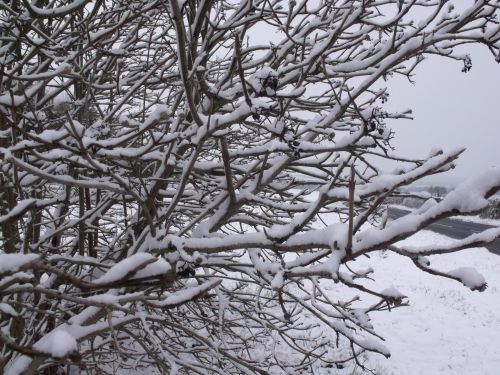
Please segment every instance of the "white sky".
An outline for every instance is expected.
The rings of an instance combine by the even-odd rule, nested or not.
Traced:
[[[396,148],[395,153],[411,156],[426,156],[432,148],[451,149],[462,145],[468,149],[458,160],[455,170],[429,180],[453,184],[470,175],[474,175],[494,166],[500,167],[500,66],[486,48],[481,46],[468,46],[465,50],[470,52],[473,66],[469,73],[461,73],[462,63],[437,57],[423,62],[415,72],[415,85],[410,84],[406,79],[396,78],[389,81],[390,96],[387,108],[397,110],[413,108],[414,121],[394,121],[390,125],[396,133],[393,144]]]

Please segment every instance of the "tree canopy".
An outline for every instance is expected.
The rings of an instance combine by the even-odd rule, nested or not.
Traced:
[[[405,305],[409,299],[395,289],[377,289],[370,277],[372,270],[357,268],[355,260],[381,250],[395,251],[424,272],[455,280],[474,290],[483,290],[487,283],[474,269],[438,270],[431,266],[432,256],[484,244],[500,236],[498,227],[442,247],[405,248],[396,243],[444,217],[480,212],[500,186],[500,171],[490,171],[477,180],[465,182],[439,202],[430,199],[417,211],[387,223],[387,199],[413,194],[405,187],[426,176],[447,171],[464,150],[436,150],[421,159],[406,159],[390,146],[394,134],[386,120],[411,120],[411,111],[389,112],[382,105],[390,98],[385,82],[398,75],[412,81],[415,68],[431,55],[455,60],[465,74],[472,68],[472,59],[462,51],[469,44],[484,44],[500,60],[499,1],[381,0],[328,0],[308,1],[250,0],[8,1],[0,3],[0,371],[6,374],[55,374],[72,367],[88,374],[142,374],[304,374],[343,368],[368,351],[390,356],[368,314]],[[393,168],[381,167],[380,159],[392,163]]]

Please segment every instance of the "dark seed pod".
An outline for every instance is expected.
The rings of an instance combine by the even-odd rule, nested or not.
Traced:
[[[278,86],[278,81],[277,77],[273,76],[268,76],[268,77],[264,79],[263,86],[265,88],[270,88],[271,90],[276,91]]]
[[[185,268],[177,272],[177,275],[182,278],[187,278],[195,276],[196,273],[194,269],[188,266],[188,267]]]

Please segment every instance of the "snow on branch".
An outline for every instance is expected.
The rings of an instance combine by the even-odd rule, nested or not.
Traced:
[[[464,184],[438,202],[431,200],[404,217],[389,221],[388,208],[392,198],[412,194],[410,185],[427,176],[444,173],[458,163],[463,148],[422,153],[416,158],[404,157],[393,141],[399,134],[390,124],[412,119],[411,109],[387,110],[386,102],[392,98],[389,82],[396,75],[414,82],[416,69],[429,56],[453,59],[464,74],[475,67],[463,46],[483,43],[498,61],[500,55],[499,8],[494,2],[478,1],[463,5],[460,11],[433,1],[228,1],[146,1],[110,2],[78,0],[24,1],[0,5],[2,83],[0,87],[0,304],[0,373],[33,375],[37,372],[60,373],[63,366],[76,366],[86,373],[275,374],[307,372],[322,373],[353,364],[363,368],[365,353],[391,354],[370,322],[370,314],[406,305],[411,297],[378,283],[373,268],[360,268],[356,260],[386,248],[410,259],[424,272],[455,280],[474,290],[483,290],[486,281],[466,267],[444,272],[430,267],[428,257],[486,244],[500,237],[498,227],[444,245],[403,246],[397,242],[450,215],[478,213],[500,186],[500,173],[496,169]]]

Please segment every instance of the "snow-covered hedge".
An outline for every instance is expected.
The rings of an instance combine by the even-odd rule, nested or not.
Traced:
[[[481,212],[500,185],[500,170],[491,170],[464,183],[440,201],[430,201],[407,216],[386,223],[387,198],[403,194],[403,188],[426,176],[448,171],[464,149],[422,151],[422,157],[408,160],[392,147],[393,132],[387,120],[411,120],[411,110],[388,111],[383,107],[390,98],[385,82],[396,75],[413,80],[416,67],[428,57],[454,59],[465,74],[473,62],[458,46],[482,42],[498,59],[500,38],[498,1],[402,1],[160,0],[96,1],[77,0],[23,1],[0,2],[0,373],[8,375],[59,374],[67,370],[89,374],[327,374],[355,364],[362,367],[364,354],[391,355],[369,315],[407,305],[408,297],[389,285],[378,285],[372,278],[374,270],[357,262],[385,249],[406,258],[407,266],[455,281],[475,291],[485,290],[486,280],[467,263],[454,267],[434,266],[432,257],[492,241],[500,235],[498,227],[443,245],[408,246],[398,243],[443,217]]]

